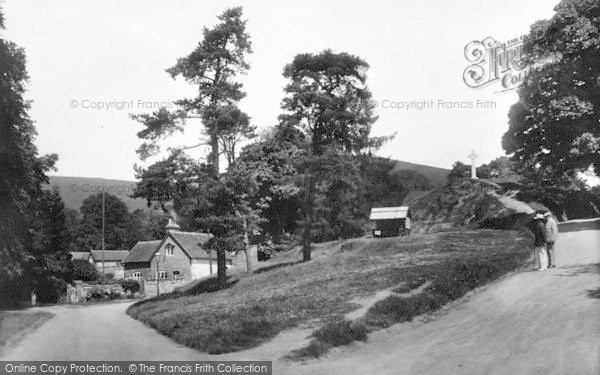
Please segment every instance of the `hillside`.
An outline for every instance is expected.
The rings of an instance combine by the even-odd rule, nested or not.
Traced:
[[[291,354],[300,357],[321,355],[331,346],[344,345],[355,339],[362,340],[366,334],[435,310],[475,288],[521,266],[529,258],[528,239],[523,233],[489,230],[473,230],[381,239],[356,239],[340,242],[336,241],[315,245],[313,261],[299,264],[302,257],[299,248],[280,254],[253,275],[241,274],[231,276],[227,284],[219,286],[214,279],[209,279],[182,293],[166,295],[136,303],[127,310],[130,315],[180,343],[208,353],[225,353],[255,347],[272,339],[281,332],[295,327],[304,331],[286,347],[277,346],[278,355]],[[384,290],[389,292],[360,314],[355,313],[364,305],[356,300]],[[314,329],[319,342],[309,344],[305,339]]]
[[[142,209],[147,208],[145,199],[134,199],[130,197],[136,187],[136,182],[132,181],[119,180],[95,178],[59,176],[49,176],[49,184],[44,187],[49,188],[55,186],[59,188],[60,195],[67,208],[79,210],[84,200],[89,196],[102,191],[102,188],[106,189],[105,192],[115,195],[123,201],[131,212],[137,209]]]
[[[60,194],[67,208],[79,210],[83,202],[88,196],[101,191],[100,187],[105,187],[107,192],[115,195],[125,202],[130,212],[139,209],[147,208],[145,199],[134,199],[130,197],[134,190],[136,185],[135,181],[79,177],[57,176],[49,176],[50,183],[44,187],[59,186]],[[434,186],[444,184],[446,180],[449,170],[440,168],[400,161],[395,161],[396,164],[391,173],[406,169],[413,169],[427,177]]]
[[[524,202],[516,199],[518,191],[483,180],[466,179],[449,185],[445,185],[428,191],[409,195],[402,204],[410,206],[413,217],[412,231],[416,233],[429,233],[450,230],[465,226],[477,228],[516,229],[528,223],[536,210],[548,210],[542,205],[535,202]]]
[[[401,170],[414,170],[423,175],[429,179],[432,185],[437,186],[445,184],[447,181],[447,177],[450,171],[451,170],[447,169],[419,164],[412,163],[403,161],[396,161],[396,164],[391,173],[397,172]]]

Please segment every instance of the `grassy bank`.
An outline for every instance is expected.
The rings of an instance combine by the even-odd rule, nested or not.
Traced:
[[[294,252],[282,257],[270,270],[241,279],[226,289],[194,295],[165,296],[160,299],[140,302],[129,308],[129,314],[182,344],[210,353],[231,352],[259,345],[284,330],[316,319],[324,324],[323,331],[315,332],[316,340],[330,346],[340,345],[356,339],[366,339],[363,325],[371,329],[387,326],[439,307],[450,300],[458,298],[471,289],[520,266],[529,256],[529,239],[519,232],[479,230],[419,235],[400,238],[350,240],[341,245],[335,243],[319,247],[312,262],[296,263],[301,254]],[[394,299],[389,298],[373,306],[363,321],[357,323],[340,321],[340,316],[356,308],[350,301],[354,298],[366,296],[385,288],[409,289],[430,280],[430,285],[417,297]],[[339,339],[335,337],[338,330],[343,337]]]
[[[9,311],[0,311],[0,353],[8,344],[14,344],[27,333],[35,329],[51,318],[53,314],[46,312]]]

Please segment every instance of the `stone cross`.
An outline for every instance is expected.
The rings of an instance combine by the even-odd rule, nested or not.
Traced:
[[[468,158],[471,159],[471,178],[477,179],[478,178],[476,174],[476,168],[475,164],[476,160],[479,156],[473,151],[472,151]]]

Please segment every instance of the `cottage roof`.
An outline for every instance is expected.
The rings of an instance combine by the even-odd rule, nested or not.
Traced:
[[[210,255],[202,246],[213,236],[209,234],[198,232],[186,232],[171,230],[170,229],[162,240],[148,241],[139,241],[131,250],[123,263],[144,262],[150,262],[156,252],[164,243],[168,238],[172,238],[175,243],[180,246],[190,259],[209,259]],[[232,254],[228,253],[225,255],[229,259],[233,258]]]
[[[134,246],[129,252],[127,256],[122,263],[150,262],[158,247],[162,242],[161,240],[154,240],[152,241],[138,241]]]
[[[408,206],[400,206],[396,207],[384,207],[372,208],[371,210],[369,220],[384,220],[403,219],[408,217],[411,218],[410,210]]]
[[[175,241],[186,253],[191,259],[209,259],[209,253],[201,246],[205,243],[212,237],[210,234],[198,232],[184,232],[172,230],[167,233],[175,240]]]
[[[101,262],[104,258],[104,261],[109,262],[122,262],[126,258],[130,251],[127,250],[104,250],[104,256],[102,250],[90,250],[91,257],[93,258],[95,262]]]
[[[73,260],[78,259],[88,261],[90,256],[90,253],[88,252],[70,252],[70,253],[72,257],[71,259]]]

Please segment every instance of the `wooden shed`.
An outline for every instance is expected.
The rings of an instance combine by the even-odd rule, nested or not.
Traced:
[[[373,237],[380,237],[401,236],[410,234],[411,222],[411,214],[408,206],[400,206],[398,207],[384,207],[372,208],[370,214],[370,219],[373,224]]]

